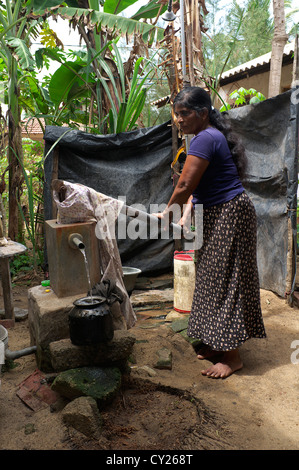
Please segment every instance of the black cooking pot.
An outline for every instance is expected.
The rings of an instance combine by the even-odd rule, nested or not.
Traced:
[[[75,301],[72,309],[69,314],[69,326],[71,342],[76,345],[86,345],[107,342],[113,338],[114,334],[112,318],[109,306],[103,298],[91,297],[85,297]]]

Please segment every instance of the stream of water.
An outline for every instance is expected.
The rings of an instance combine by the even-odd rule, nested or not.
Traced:
[[[88,291],[91,294],[87,296],[90,297],[91,304],[93,302],[92,289],[91,281],[90,276],[89,266],[88,261],[85,250],[85,248],[80,248],[80,250],[83,255],[84,259],[85,267],[87,278],[89,288]]]

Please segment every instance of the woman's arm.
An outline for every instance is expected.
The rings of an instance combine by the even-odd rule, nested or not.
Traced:
[[[184,226],[190,223],[191,225],[191,219],[193,211],[192,194],[183,208],[183,213],[181,218],[178,223],[179,225]]]
[[[199,183],[209,164],[208,160],[192,155],[188,155],[178,182],[170,199],[166,208],[162,214],[154,214],[161,218],[165,218],[165,216],[169,216],[171,220],[171,205],[178,205],[182,208],[183,206],[188,200],[190,196]]]

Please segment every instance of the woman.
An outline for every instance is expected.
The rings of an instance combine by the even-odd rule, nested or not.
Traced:
[[[193,134],[185,164],[176,187],[165,211],[157,216],[168,221],[173,203],[182,207],[192,194],[192,205],[203,204],[203,245],[198,254],[196,269],[196,284],[188,328],[188,336],[201,339],[204,346],[198,353],[198,359],[212,359],[213,365],[202,371],[203,375],[215,378],[225,378],[243,367],[238,348],[248,339],[253,337],[266,338],[260,304],[260,295],[256,255],[256,216],[254,207],[246,193],[241,182],[246,170],[246,159],[244,149],[232,134],[227,118],[222,114],[212,108],[209,94],[204,89],[197,87],[186,87],[174,99],[174,112],[181,130],[186,134]]]

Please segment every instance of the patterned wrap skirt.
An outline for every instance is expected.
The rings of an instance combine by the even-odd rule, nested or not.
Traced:
[[[197,255],[195,289],[187,333],[189,337],[200,339],[205,344],[215,350],[224,351],[235,349],[250,338],[266,338],[260,303],[260,292],[256,252],[257,248],[256,237],[256,215],[254,207],[245,191],[228,202],[210,207],[203,210],[203,244]]]

